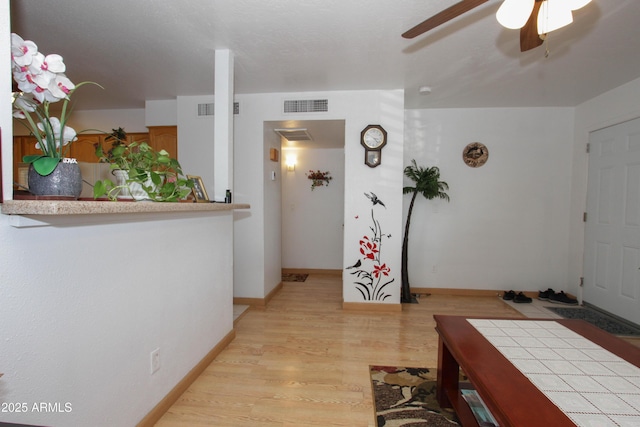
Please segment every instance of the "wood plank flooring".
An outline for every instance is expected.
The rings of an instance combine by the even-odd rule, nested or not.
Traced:
[[[524,317],[497,297],[478,297],[434,295],[421,298],[419,304],[403,305],[402,313],[350,312],[342,310],[342,292],[340,276],[333,274],[311,274],[306,282],[286,284],[264,309],[250,309],[236,325],[236,338],[216,359],[159,421],[156,425],[162,427],[194,427],[201,426],[232,427],[375,426],[368,365],[381,365],[437,368],[437,335],[434,329],[433,314],[509,317]]]
[[[341,309],[342,289],[339,275],[311,274],[305,283],[284,283],[283,289],[273,298],[265,309],[250,309],[236,325],[236,338],[170,409],[156,425],[162,427],[188,426],[289,427],[314,426],[375,426],[368,368],[373,365],[437,367],[437,335],[434,329],[433,314],[483,315],[517,317],[522,316],[495,297],[465,297],[433,296],[420,298],[420,304],[404,305],[402,313],[378,313],[346,312]]]

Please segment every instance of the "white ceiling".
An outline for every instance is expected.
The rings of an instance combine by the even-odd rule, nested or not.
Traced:
[[[503,29],[494,18],[501,1],[492,0],[449,23],[413,40],[402,39],[402,32],[459,0],[217,0],[58,0],[47,2],[32,0],[11,0],[13,31],[37,43],[43,53],[60,53],[66,60],[68,77],[75,82],[91,80],[104,85],[104,90],[84,87],[77,92],[78,109],[143,108],[145,100],[172,99],[179,95],[213,94],[214,50],[231,48],[235,55],[235,93],[252,93],[405,88],[406,108],[573,106],[640,76],[640,0],[596,0],[574,14],[574,24],[550,34],[548,59],[543,46],[525,53],[519,53],[518,31]],[[418,95],[418,87],[425,85],[432,87],[431,95]]]

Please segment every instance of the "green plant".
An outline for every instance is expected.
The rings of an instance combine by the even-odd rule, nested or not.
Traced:
[[[402,258],[401,275],[402,279],[401,294],[401,302],[406,303],[411,303],[418,302],[411,296],[408,272],[408,239],[411,217],[415,200],[418,194],[422,194],[427,199],[441,198],[449,202],[449,196],[445,193],[449,188],[447,183],[440,180],[440,172],[438,167],[426,167],[418,166],[414,158],[411,165],[405,167],[404,172],[405,176],[412,180],[416,184],[413,186],[407,186],[403,187],[403,194],[412,194],[406,221],[402,249]]]
[[[115,183],[109,179],[96,181],[93,191],[95,199],[106,195],[111,200],[116,200],[120,194],[127,191],[133,194],[132,187],[138,184],[147,195],[149,200],[161,202],[174,202],[183,199],[190,193],[194,183],[184,176],[179,162],[170,156],[166,150],[156,151],[145,142],[133,142],[128,145],[124,144],[113,147],[108,158],[101,146],[96,147],[96,154],[101,160],[111,164],[110,169],[126,171],[127,175],[123,182]]]
[[[123,128],[119,127],[118,129],[112,129],[112,132],[105,137],[104,142],[111,142],[111,148],[107,152],[102,154],[100,161],[105,163],[110,162],[110,160],[113,156],[113,150],[114,148],[122,145],[126,145],[127,140],[127,136],[126,132]],[[96,150],[100,144],[99,142],[94,144]]]

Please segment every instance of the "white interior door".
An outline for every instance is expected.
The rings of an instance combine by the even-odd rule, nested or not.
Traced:
[[[640,118],[626,122],[590,133],[590,145],[587,200],[587,217],[585,242],[584,301],[640,325]]]

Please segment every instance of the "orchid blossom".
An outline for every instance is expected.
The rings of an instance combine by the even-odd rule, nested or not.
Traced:
[[[12,32],[11,37],[11,42],[12,46],[11,51],[12,55],[12,59],[17,65],[21,67],[32,63],[33,55],[37,54],[38,50],[37,46],[34,42],[30,41],[25,41],[18,35]]]
[[[60,120],[55,117],[51,117],[48,121],[44,121],[37,124],[38,129],[43,133],[52,135],[55,142],[55,148],[60,148],[60,142],[62,139],[62,145],[66,145],[72,141],[77,140],[77,134],[73,128],[66,126],[61,126]],[[42,149],[39,142],[35,144],[37,149]],[[47,142],[50,140],[47,137]]]
[[[25,120],[23,123],[37,140],[36,148],[42,150],[43,154],[24,156],[23,162],[32,163],[36,171],[41,175],[47,175],[53,171],[65,153],[64,147],[77,138],[76,131],[70,127],[66,126],[68,104],[72,93],[79,87],[90,82],[85,82],[75,85],[65,74],[66,68],[62,56],[55,54],[45,55],[39,52],[36,44],[13,33],[11,37],[12,70],[14,79],[21,93],[14,94],[13,117]],[[49,113],[49,104],[63,100],[60,117],[52,117]]]

